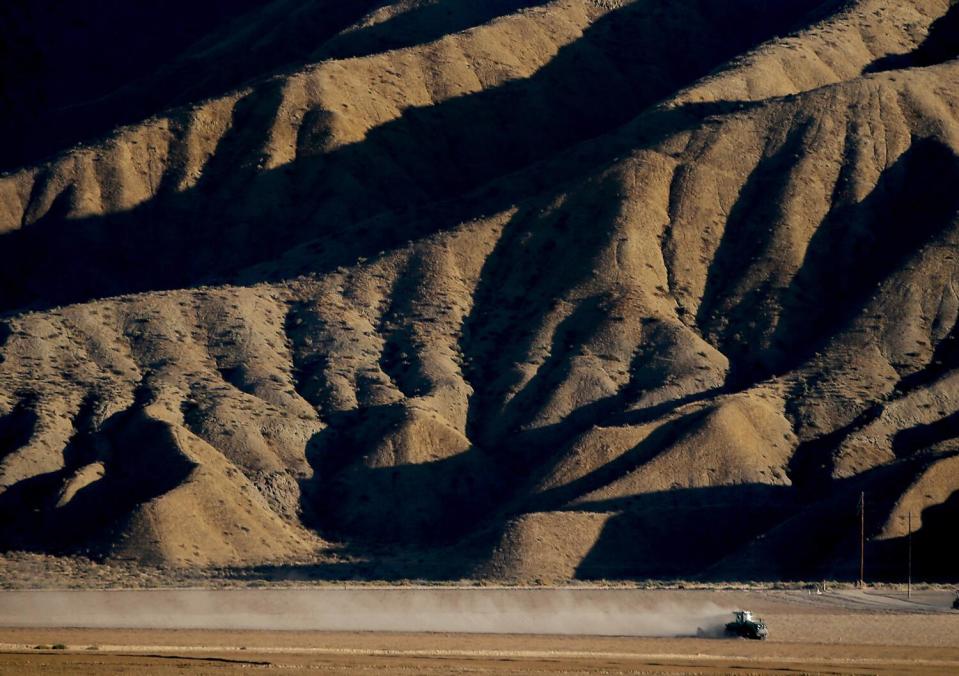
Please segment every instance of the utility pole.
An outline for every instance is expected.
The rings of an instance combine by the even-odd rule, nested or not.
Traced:
[[[863,580],[866,569],[866,491],[859,492],[859,588],[864,589],[866,585]]]
[[[907,598],[911,600],[912,559],[912,527],[911,510],[908,514],[908,536],[907,540],[908,544],[908,557],[907,580]]]

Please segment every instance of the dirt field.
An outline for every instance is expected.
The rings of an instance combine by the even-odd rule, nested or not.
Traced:
[[[866,646],[853,643],[794,643],[771,640],[763,644],[738,640],[670,639],[448,634],[167,631],[127,630],[6,630],[0,633],[4,644],[0,659],[0,673],[92,674],[97,673],[249,673],[250,669],[274,670],[305,669],[336,673],[496,673],[748,673],[939,674],[959,672],[959,647]],[[848,616],[844,622],[829,625],[854,635],[858,618]],[[68,650],[35,649],[36,645],[50,646],[63,641]],[[922,621],[911,617],[904,624],[915,627]]]
[[[105,673],[248,673],[252,670],[305,670],[329,673],[697,673],[959,674],[959,614],[947,610],[948,592],[919,592],[910,601],[893,594],[842,591],[821,595],[796,592],[581,590],[311,589],[280,593],[276,590],[237,592],[181,591],[179,599],[171,592],[111,592],[109,603],[118,624],[137,618],[145,625],[144,594],[150,594],[156,608],[180,603],[180,626],[208,625],[201,629],[139,628],[127,629],[39,626],[88,622],[97,608],[106,608],[102,593],[87,595],[88,616],[76,620],[78,594],[58,596],[59,610],[55,610],[51,592],[0,594],[0,651],[0,673],[82,674]],[[570,598],[583,606],[587,617],[599,618],[598,610],[632,610],[638,630],[655,633],[654,617],[666,617],[665,634],[682,609],[745,606],[763,614],[772,633],[769,642],[658,636],[602,636],[499,633],[469,633],[469,623],[487,630],[491,616],[502,610],[506,629],[515,630],[515,609],[526,607],[529,632],[558,631],[557,625],[541,624],[543,616],[562,612]],[[325,626],[324,608],[336,608],[347,626],[366,616],[372,627],[381,627],[401,607],[419,609],[409,614],[408,631],[276,631],[292,618],[309,626]],[[434,604],[440,612],[455,605],[462,611],[456,634],[420,631],[427,606]],[[191,612],[182,597],[191,593],[204,602],[220,599],[201,616]],[[292,599],[291,593],[319,605],[311,625]],[[381,614],[371,614],[368,602],[375,594],[382,598]],[[222,629],[256,620],[264,630]],[[473,611],[491,599],[499,600],[485,616]],[[169,616],[158,614],[155,625],[169,624]],[[284,604],[292,607],[287,615],[275,611]],[[338,595],[338,605],[327,603]]]
[[[73,3],[61,13],[38,1],[0,3],[0,41],[17,46],[0,53],[0,468],[0,584],[13,585],[44,565],[59,588],[102,574],[148,588],[142,568],[217,571],[236,579],[481,581],[541,585],[579,581],[857,579],[860,496],[864,493],[867,578],[892,582],[904,578],[910,545],[915,579],[956,582],[959,469],[959,4],[945,0],[210,0],[202,3]]]

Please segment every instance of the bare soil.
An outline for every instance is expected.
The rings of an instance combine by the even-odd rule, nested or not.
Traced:
[[[589,610],[598,596],[609,595],[634,611],[637,624],[667,606],[714,605],[748,606],[763,615],[772,633],[767,642],[679,637],[548,635],[538,633],[536,610],[549,610],[548,598],[565,590],[460,590],[449,588],[441,591],[457,602],[465,622],[474,616],[469,594],[508,597],[531,610],[527,633],[510,634],[391,631],[278,631],[269,627],[286,626],[275,610],[285,605],[292,619],[310,627],[309,620],[290,600],[290,592],[215,592],[220,619],[208,609],[201,617],[184,606],[178,621],[184,626],[199,619],[211,626],[205,629],[42,627],[10,626],[0,629],[0,672],[7,673],[92,674],[108,670],[112,673],[249,673],[249,669],[273,670],[306,669],[337,673],[462,673],[518,674],[523,673],[722,673],[765,672],[859,674],[944,674],[959,669],[959,614],[946,609],[951,595],[943,591],[922,591],[907,601],[892,593],[828,592],[822,595],[798,592],[577,590],[582,607]],[[352,595],[353,608],[368,611],[370,597],[383,596],[380,615],[366,614],[371,628],[396,606],[396,598],[413,595],[434,602],[438,589],[320,591],[304,589],[297,592],[311,598],[319,621],[332,594]],[[77,610],[69,601],[41,618],[27,596],[0,594],[0,622],[9,623],[14,616],[11,600],[19,604],[21,624],[53,624]],[[132,603],[144,610],[145,593],[112,592],[113,622],[123,624]],[[215,628],[246,609],[256,608],[264,629],[258,631]],[[155,592],[156,625],[165,622],[161,610],[173,592]],[[338,607],[346,624],[352,620],[348,603]],[[421,617],[411,614],[408,627],[414,630]],[[902,610],[902,601],[915,604],[912,610]],[[88,597],[95,600],[111,592],[99,592]]]
[[[959,652],[953,632],[951,645],[917,647],[895,638],[895,645],[879,646],[856,643],[861,628],[857,616],[846,616],[830,622],[830,630],[842,632],[846,640],[823,644],[808,640],[784,642],[774,638],[762,644],[740,640],[668,639],[439,634],[86,630],[0,630],[0,669],[5,673],[43,673],[60,674],[125,673],[214,673],[219,674],[250,673],[251,668],[282,672],[288,669],[322,670],[331,673],[508,673],[725,673],[762,672],[864,674],[942,674],[959,669]],[[904,617],[895,624],[908,636],[920,633],[927,618]],[[63,642],[67,650],[36,648]],[[781,632],[790,627],[787,620],[776,628]]]
[[[528,584],[643,579],[743,580],[856,579],[863,492],[869,579],[903,580],[910,543],[916,579],[955,581],[959,565],[959,170],[959,5],[949,0],[285,0],[192,4],[91,3],[59,13],[39,0],[0,8],[0,137],[0,440],[0,554],[0,578],[29,581],[32,555],[130,566],[116,577],[136,586],[143,566],[204,570],[233,568],[248,579],[479,579]],[[56,587],[73,582],[57,563],[38,561]],[[99,585],[95,566],[77,584]]]

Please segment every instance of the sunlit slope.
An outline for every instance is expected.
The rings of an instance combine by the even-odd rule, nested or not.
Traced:
[[[951,575],[959,429],[959,76],[955,8],[947,2],[560,2],[504,4],[483,17],[455,2],[387,4],[316,47],[311,64],[118,130],[107,138],[1,177],[0,323],[0,544],[6,548],[185,564],[252,564],[285,561],[387,560],[379,575],[533,579],[646,577],[813,578],[856,575],[859,495],[865,490],[874,575],[897,575],[906,514],[913,513],[918,574]],[[387,27],[419,24],[446,15],[456,31],[405,44]]]

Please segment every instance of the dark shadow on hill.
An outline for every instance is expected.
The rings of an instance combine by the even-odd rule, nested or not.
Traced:
[[[224,94],[253,81],[327,59],[350,58],[419,45],[486,22],[498,16],[542,4],[547,0],[494,0],[489,2],[453,4],[442,2],[412,8],[384,22],[339,34],[378,7],[389,3],[380,0],[249,0],[182,5],[181,1],[154,8],[141,3],[75,2],[54,12],[43,2],[8,3],[0,16],[6,39],[0,39],[0,77],[7,85],[0,98],[8,112],[0,120],[0,133],[7,141],[0,156],[0,171],[34,163],[77,143],[96,139],[118,126],[134,123],[166,110]]]
[[[307,304],[296,304],[290,310],[285,326],[294,353],[294,379],[298,393],[318,409],[327,426],[309,440],[304,453],[313,473],[300,481],[301,497],[300,504],[303,523],[333,541],[443,544],[470,530],[496,500],[498,473],[481,449],[467,448],[442,459],[419,462],[410,459],[431,457],[408,447],[413,442],[405,432],[405,425],[416,424],[417,411],[408,402],[366,406],[360,393],[360,406],[343,410],[328,382],[328,359],[312,350],[312,336],[308,327],[322,321]],[[449,452],[440,441],[436,441],[442,453]]]
[[[708,414],[708,410],[688,414],[654,431],[643,443],[577,481],[539,494],[532,493],[534,480],[547,474],[569,442],[557,442],[587,429],[581,423],[575,432],[566,421],[541,429],[520,431],[490,452],[475,446],[452,457],[423,463],[372,467],[367,462],[378,446],[389,442],[389,434],[403,423],[409,411],[402,404],[336,414],[329,418],[330,426],[312,438],[306,455],[315,473],[301,482],[303,522],[329,540],[351,543],[358,551],[387,542],[424,547],[448,547],[472,553],[458,560],[465,566],[482,564],[510,520],[522,512],[562,509],[571,501],[625,476],[683,437]],[[403,572],[402,577],[424,577],[423,572]]]
[[[681,579],[707,581],[779,581],[820,579],[855,580],[858,576],[859,491],[867,490],[866,579],[871,582],[903,582],[907,571],[908,543],[906,536],[883,540],[876,538],[892,502],[876,498],[892,477],[889,471],[881,470],[863,478],[837,482],[831,495],[811,505],[798,500],[790,487],[753,484],[672,490],[577,505],[574,510],[613,513],[596,543],[576,569],[576,580],[618,580]],[[447,547],[414,548],[355,543],[340,550],[336,561],[313,564],[266,565],[230,570],[227,576],[234,579],[280,581],[445,581],[471,578],[486,563],[504,523],[497,528]],[[923,509],[921,529],[916,513],[912,547],[914,581],[951,583],[958,581],[959,549],[954,543],[954,527],[959,514],[959,491],[943,503]],[[894,481],[896,489],[903,487],[903,481]]]
[[[294,0],[207,0],[201,3],[172,0],[162,3],[123,2],[119,0],[63,2],[53,0],[5,2],[0,10],[0,112],[0,134],[4,141],[0,155],[0,171],[31,164],[79,142],[92,140],[122,125],[133,123],[173,107],[213,97],[284,68],[301,66],[317,47],[380,3],[376,0]]]
[[[904,464],[881,467],[850,479],[833,481],[830,490],[812,502],[804,501],[792,487],[751,484],[674,490],[577,505],[577,509],[599,512],[617,512],[607,523],[598,540],[577,571],[578,579],[621,579],[678,578],[732,581],[763,581],[823,579],[851,580],[858,578],[859,494],[866,493],[867,578],[871,580],[895,579],[896,559],[887,553],[896,547],[876,539],[896,501],[931,461],[919,460]],[[955,499],[946,505],[931,509],[930,532],[947,524],[955,509]],[[949,540],[945,531],[929,537],[929,544]]]
[[[835,455],[843,441],[851,435],[877,419],[883,411],[883,404],[877,404],[865,410],[848,424],[821,436],[800,443],[789,462],[788,473],[793,485],[806,496],[812,497],[821,496],[830,490],[832,472],[835,465]]]
[[[413,409],[405,403],[323,414],[328,427],[314,436],[305,450],[314,474],[301,482],[301,510],[305,524],[331,540],[367,543],[402,542],[425,545],[450,544],[476,532],[499,533],[516,511],[558,509],[568,501],[618,478],[656,455],[701,420],[705,412],[690,414],[653,432],[643,444],[571,485],[530,497],[534,482],[548,473],[574,439],[604,417],[619,411],[628,391],[589,406],[552,425],[529,429],[515,429],[492,446],[476,445],[444,460],[371,467],[370,458],[379,457],[381,449],[404,443],[404,437],[397,433],[409,419]],[[303,396],[310,396],[314,389],[306,388]]]
[[[572,313],[556,327],[547,357],[523,388],[506,402],[495,417],[504,430],[513,431],[535,422],[541,410],[548,405],[550,399],[569,376],[574,366],[574,360],[581,355],[582,346],[588,342],[592,334],[599,330],[607,314],[600,297],[590,297],[579,301]],[[473,415],[473,429],[475,433],[494,424],[494,419],[483,419]],[[507,335],[505,344],[527,346],[527,341],[513,341],[513,336]],[[499,364],[492,364],[491,372],[508,365],[505,360]],[[485,383],[485,379],[475,380],[474,391]],[[526,323],[527,327],[536,327],[536,321]],[[523,353],[509,355],[518,360]],[[543,307],[544,312],[538,315],[544,316],[549,307]],[[588,270],[589,258],[584,256],[586,265]],[[478,407],[472,405],[471,412]],[[576,414],[574,409],[569,415]],[[546,293],[541,298],[546,299]]]
[[[893,439],[893,450],[897,457],[906,457],[927,449],[941,442],[959,438],[959,411],[931,423],[918,425],[898,431]]]
[[[889,168],[882,173],[875,188],[864,200],[834,209],[818,229],[809,244],[803,263],[783,295],[783,312],[772,338],[778,356],[774,371],[779,374],[795,367],[823,348],[828,340],[857,316],[876,293],[876,288],[895,273],[922,247],[953,226],[959,211],[959,194],[953,188],[959,181],[959,157],[937,139],[914,139],[909,149]]]
[[[331,438],[318,438],[311,450],[309,460],[321,474],[302,482],[304,522],[327,538],[364,542],[396,542],[438,545],[448,544],[474,530],[489,514],[491,507],[498,503],[502,489],[498,469],[481,449],[470,449],[449,458],[422,463],[372,467],[364,462],[364,453],[375,441],[367,436],[368,430],[339,428]],[[329,469],[328,455],[348,455],[350,461],[332,474]],[[354,442],[358,436],[365,446],[343,448],[340,444]]]
[[[879,58],[871,63],[864,69],[864,73],[882,72],[907,68],[928,66],[946,62],[959,56],[959,4],[952,2],[949,10],[932,24],[925,40],[911,52],[905,54],[891,55]]]
[[[167,193],[131,211],[105,217],[69,220],[52,213],[26,229],[0,237],[0,310],[46,306],[135,291],[186,286],[228,278],[235,271],[275,257],[298,243],[315,239],[320,249],[302,269],[260,271],[261,278],[327,270],[461,221],[466,217],[507,207],[535,192],[551,188],[619,155],[625,141],[603,143],[562,158],[537,171],[497,183],[463,203],[456,201],[495,179],[551,157],[568,147],[615,129],[658,100],[699,77],[758,40],[785,29],[812,0],[769,8],[752,17],[758,0],[741,0],[735,4],[700,1],[701,14],[691,15],[685,7],[661,0],[631,5],[605,16],[531,78],[421,109],[408,110],[401,118],[370,131],[365,140],[323,155],[312,147],[300,147],[296,163],[269,171],[256,170],[266,140],[263,122],[276,114],[277,83],[266,83],[237,108],[238,122],[248,121],[249,130],[239,125],[221,142],[220,173],[206,172],[198,187],[182,193]],[[681,111],[653,111],[633,144],[676,131],[724,105],[706,104]],[[694,35],[700,49],[685,48]]]
[[[600,320],[599,299],[576,301],[575,309],[554,331],[549,354],[519,394],[507,403],[507,398],[519,385],[523,374],[515,367],[535,357],[529,353],[544,323],[571,290],[591,277],[595,258],[612,235],[620,204],[615,197],[619,188],[617,180],[607,178],[592,184],[580,194],[572,194],[560,210],[550,211],[536,204],[512,217],[482,268],[470,314],[464,322],[460,346],[465,362],[464,375],[475,391],[470,399],[467,435],[490,448],[536,416],[543,395],[570,369],[570,361]]]
[[[719,394],[716,389],[624,414],[623,410],[646,388],[663,384],[648,368],[649,352],[640,350],[630,366],[631,382],[616,393],[580,407],[551,424],[533,424],[550,393],[568,375],[578,350],[602,324],[607,298],[570,299],[573,310],[553,331],[552,347],[535,374],[507,404],[503,394],[517,387],[513,364],[524,360],[542,323],[559,298],[592,275],[592,255],[610,242],[616,221],[618,180],[603,177],[567,199],[560,210],[547,209],[548,199],[523,209],[506,224],[494,252],[486,260],[460,344],[465,374],[474,389],[468,408],[467,434],[474,447],[444,460],[386,467],[371,467],[368,459],[405,441],[396,435],[413,413],[409,403],[337,411],[324,375],[330,365],[325,356],[301,349],[308,336],[304,328],[325,322],[306,303],[292,307],[286,329],[293,346],[297,391],[319,410],[328,427],[313,437],[306,450],[314,476],[302,482],[302,511],[308,525],[330,539],[397,540],[419,542],[450,542],[484,525],[497,532],[516,508],[527,509],[530,484],[549,471],[573,438],[609,419],[615,424],[632,424],[664,415],[674,408]],[[393,334],[384,345],[380,366],[414,396],[428,393],[429,383],[417,375],[418,346]],[[614,463],[613,475],[624,462],[642,463],[631,454]],[[657,443],[661,436],[654,434],[645,448]],[[395,350],[404,350],[400,365]]]
[[[912,581],[950,583],[959,582],[959,542],[956,537],[956,526],[959,522],[959,491],[955,491],[944,503],[930,506],[921,511],[921,528],[919,514],[913,514],[915,531],[910,539],[908,535],[872,543],[869,552],[869,579],[902,583],[908,574],[911,553]]]
[[[904,493],[931,464],[943,457],[916,457],[881,466],[847,479],[833,480],[827,489],[813,496],[799,492],[795,493],[796,509],[792,515],[740,550],[735,552],[707,571],[709,579],[774,579],[786,580],[819,579],[856,580],[859,573],[859,502],[861,493],[865,494],[865,531],[867,546],[867,580],[880,579],[881,561],[876,554],[882,547],[878,538],[897,502]],[[743,574],[734,578],[738,571]]]
[[[25,396],[20,399],[11,412],[0,417],[0,462],[21,447],[28,443],[34,434],[39,417],[35,409],[36,403],[34,397]]]
[[[320,59],[341,59],[358,57],[428,43],[449,35],[486,23],[498,17],[546,4],[550,0],[486,0],[482,2],[452,3],[440,0],[411,8],[382,22],[348,31],[334,38],[316,54]]]
[[[470,537],[450,546],[418,547],[393,542],[385,544],[354,543],[336,547],[334,560],[311,563],[277,564],[227,569],[225,577],[240,580],[284,581],[288,582],[337,581],[437,582],[473,579],[479,566],[486,562],[495,544],[487,532],[477,537]]]
[[[142,410],[151,394],[142,386],[131,408],[110,417],[98,427],[93,426],[93,411],[97,404],[95,397],[87,397],[74,421],[76,432],[63,451],[64,468],[20,481],[0,495],[0,551],[22,550],[56,554],[81,553],[97,559],[106,558],[117,543],[137,506],[165,493],[183,483],[195,465],[177,450],[168,425],[148,417]],[[94,463],[100,463],[99,478],[79,485],[74,484],[80,470],[89,470]]]
[[[561,509],[566,505],[626,476],[653,459],[697,426],[709,413],[708,408],[685,415],[662,425],[653,431],[638,445],[585,475],[561,486],[544,491],[533,496],[527,501],[530,511],[545,511]]]
[[[948,334],[935,347],[932,357],[928,364],[924,367],[911,374],[904,376],[897,386],[897,390],[905,394],[931,384],[951,371],[959,368],[959,321]]]
[[[730,372],[726,382],[732,387],[757,380],[770,371],[770,360],[775,360],[775,350],[763,350],[775,328],[774,324],[781,291],[775,285],[775,249],[778,233],[769,225],[782,221],[781,208],[791,188],[792,171],[808,140],[811,123],[804,123],[792,129],[780,148],[768,157],[764,157],[750,174],[729,213],[718,248],[710,264],[703,298],[697,311],[696,322],[704,334],[730,360]]]
[[[754,484],[691,489],[680,489],[582,505],[581,509],[592,511],[618,511],[617,515],[610,518],[596,543],[577,568],[576,579],[594,580],[677,578],[694,578],[732,552],[744,546],[786,517],[794,507],[790,491],[785,487]]]

